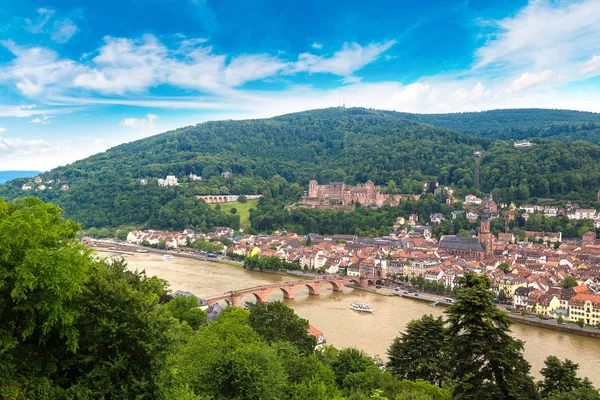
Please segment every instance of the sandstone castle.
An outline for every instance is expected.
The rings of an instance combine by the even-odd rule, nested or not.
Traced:
[[[366,206],[377,207],[381,207],[385,205],[397,206],[400,201],[411,199],[414,195],[386,194],[381,194],[381,186],[377,186],[370,180],[365,183],[354,186],[347,185],[343,182],[331,182],[326,185],[319,185],[315,179],[309,182],[308,194],[301,198],[300,204],[316,208],[353,208],[356,203]]]

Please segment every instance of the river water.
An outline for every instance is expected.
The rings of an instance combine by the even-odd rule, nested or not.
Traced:
[[[346,287],[343,292],[333,292],[329,285],[322,285],[319,296],[309,296],[307,288],[298,288],[294,299],[284,301],[301,317],[307,319],[323,333],[328,343],[339,348],[356,347],[370,355],[386,359],[386,350],[394,339],[410,320],[419,318],[425,314],[442,315],[445,307],[431,307],[425,302],[398,297],[388,297]],[[147,254],[124,255],[132,270],[145,270],[148,275],[155,275],[168,281],[172,290],[190,291],[200,298],[229,291],[297,278],[244,270],[240,268],[216,263],[177,257],[172,261],[164,261],[161,255]],[[590,378],[596,387],[600,386],[600,339],[589,338],[516,323],[512,325],[513,336],[525,342],[525,357],[532,366],[532,374],[538,379],[546,356],[555,355],[561,359],[568,358],[580,365],[579,374]],[[370,304],[375,310],[373,314],[355,312],[349,309],[349,304],[357,302]],[[273,291],[268,300],[284,300],[281,291]],[[255,301],[252,295],[248,295],[242,301]]]

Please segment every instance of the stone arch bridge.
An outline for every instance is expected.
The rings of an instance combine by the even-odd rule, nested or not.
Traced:
[[[300,286],[307,286],[310,295],[319,295],[321,286],[326,285],[331,285],[334,291],[342,291],[345,285],[352,284],[362,287],[366,287],[371,284],[375,284],[375,279],[352,277],[344,278],[321,279],[309,280],[288,281],[242,289],[228,292],[203,298],[207,305],[211,306],[220,301],[226,301],[228,305],[240,307],[242,298],[250,293],[255,297],[257,302],[267,302],[269,295],[276,290],[282,290],[284,299],[293,299],[296,291]]]

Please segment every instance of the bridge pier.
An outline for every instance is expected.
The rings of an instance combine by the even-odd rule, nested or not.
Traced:
[[[298,287],[299,286],[291,286],[289,287],[281,288],[281,289],[283,293],[283,298],[286,299],[294,299],[295,295],[295,292]]]
[[[321,283],[317,281],[306,285],[309,291],[309,295],[319,295],[321,286]]]

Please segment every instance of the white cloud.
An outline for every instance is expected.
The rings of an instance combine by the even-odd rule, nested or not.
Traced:
[[[16,87],[20,90],[22,94],[28,97],[36,97],[44,93],[48,94],[53,88],[63,88],[81,67],[73,61],[61,59],[55,51],[40,47],[35,47],[27,48],[17,45],[11,40],[3,40],[0,44],[9,50],[16,57],[6,66],[0,69],[0,81],[7,81],[14,82]]]
[[[507,89],[507,93],[516,93],[539,86],[540,85],[555,77],[554,71],[550,70],[546,70],[541,72],[536,73],[524,72],[520,77],[513,81]]]
[[[321,49],[323,48],[323,44],[315,42],[314,42],[311,47],[315,49]]]
[[[155,115],[153,114],[149,114],[144,118],[127,118],[120,121],[121,125],[122,125],[134,128],[143,128],[148,126],[154,123],[154,121],[159,118]]]
[[[54,22],[53,27],[53,31],[51,35],[51,39],[57,42],[62,44],[67,42],[72,37],[76,34],[79,29],[70,19],[67,18],[62,20]]]
[[[589,51],[597,50],[600,33],[600,8],[597,0],[587,0],[571,2],[544,0],[533,0],[516,15],[497,21],[490,22],[500,31],[481,48],[476,53],[478,59],[477,66],[481,67],[490,65],[503,66],[513,66],[531,68],[538,70],[557,67],[577,61],[586,56]]]
[[[0,133],[7,131],[6,130],[6,128],[2,127],[0,127]]]
[[[308,53],[300,54],[292,70],[294,72],[323,73],[329,73],[340,76],[349,77],[355,72],[374,61],[384,52],[395,44],[396,40],[392,40],[382,43],[372,43],[364,47],[357,43],[350,44],[346,43],[343,45],[342,49],[336,52],[330,57],[318,56]]]
[[[41,117],[37,117],[29,121],[31,123],[42,124],[47,125],[51,124],[51,120],[53,117],[54,116],[44,115],[40,118]]]
[[[598,73],[600,73],[600,55],[594,55],[592,58],[585,62],[581,65],[581,73],[587,75],[589,74],[594,75]]]
[[[25,19],[26,28],[29,32],[36,33],[40,32],[45,26],[54,14],[54,10],[50,9],[42,8],[38,8],[36,11],[38,16],[35,22],[30,19]]]

